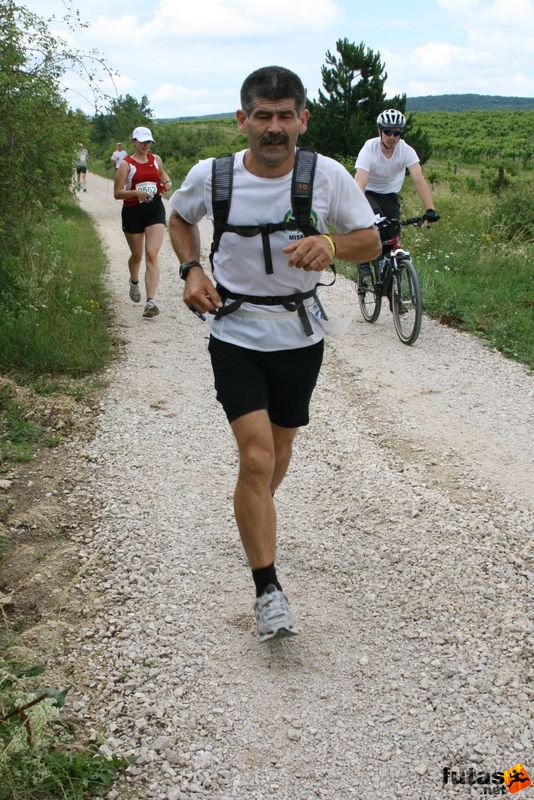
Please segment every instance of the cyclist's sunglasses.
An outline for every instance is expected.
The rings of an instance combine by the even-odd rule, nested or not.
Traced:
[[[402,131],[396,130],[386,129],[382,129],[382,133],[383,133],[388,136],[400,137],[402,135]]]

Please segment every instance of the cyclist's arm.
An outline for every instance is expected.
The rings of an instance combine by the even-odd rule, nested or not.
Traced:
[[[434,208],[433,200],[430,189],[424,177],[420,164],[416,163],[408,168],[416,190],[420,198],[425,210],[432,209]]]
[[[368,180],[369,176],[369,172],[360,168],[356,172],[355,179],[357,184],[361,190],[365,193],[366,187]]]

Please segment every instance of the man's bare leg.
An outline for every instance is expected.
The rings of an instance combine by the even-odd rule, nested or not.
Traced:
[[[273,438],[275,457],[275,466],[271,483],[271,494],[273,495],[281,483],[285,476],[292,456],[292,449],[293,441],[297,432],[298,428],[287,428],[278,426],[271,423]]]
[[[297,428],[283,428],[271,424],[266,411],[260,410],[241,416],[231,424],[239,449],[239,473],[234,496],[235,516],[241,538],[251,569],[261,568],[274,563],[276,555],[276,515],[272,495],[281,482],[287,471],[291,456],[293,439],[296,433]]]

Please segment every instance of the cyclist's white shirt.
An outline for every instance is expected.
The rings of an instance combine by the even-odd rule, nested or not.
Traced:
[[[400,192],[404,181],[406,169],[418,163],[419,159],[415,150],[402,139],[397,144],[392,155],[389,159],[383,154],[380,136],[366,141],[357,157],[355,165],[356,170],[363,169],[369,173],[366,190],[383,194]]]
[[[214,261],[214,279],[232,292],[254,296],[284,296],[313,289],[319,281],[329,283],[331,273],[313,272],[288,266],[288,255],[281,252],[284,246],[302,237],[301,231],[279,231],[269,236],[273,263],[273,273],[267,275],[261,236],[245,237],[229,232],[223,233]],[[323,339],[324,331],[310,313],[314,334],[307,337],[297,313],[287,314],[283,306],[262,306],[243,303],[240,310],[248,312],[261,312],[262,319],[233,312],[215,321],[210,315],[211,332],[216,338],[251,349],[266,351],[293,349],[314,344]],[[318,217],[315,226],[321,232],[328,232],[331,225],[339,234],[374,226],[375,216],[368,202],[352,177],[342,165],[332,159],[318,155],[313,190],[312,217]],[[235,155],[232,197],[228,221],[232,225],[255,225],[279,222],[291,216],[291,190],[292,172],[280,178],[259,178],[244,168],[244,150]],[[194,224],[205,216],[213,220],[212,201],[212,158],[198,162],[190,171],[181,187],[170,198],[171,207],[188,222]],[[306,305],[314,304],[311,297]]]

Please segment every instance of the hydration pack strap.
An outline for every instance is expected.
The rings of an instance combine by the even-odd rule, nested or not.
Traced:
[[[305,236],[311,235],[315,235],[319,232],[310,224],[311,205],[313,185],[317,159],[317,153],[309,150],[301,149],[297,149],[293,173],[291,195],[293,213],[296,224],[296,228],[301,230]]]
[[[316,287],[306,292],[283,296],[258,296],[238,295],[227,290],[218,283],[217,290],[223,300],[229,299],[233,301],[218,310],[215,315],[216,320],[235,311],[245,302],[253,304],[266,306],[281,305],[288,311],[293,312],[297,311],[307,337],[313,335],[313,330],[304,305],[304,300],[316,296]]]
[[[314,288],[305,292],[300,292],[289,295],[279,296],[256,296],[242,295],[231,292],[219,283],[216,288],[223,301],[228,299],[232,301],[218,309],[214,316],[216,320],[237,310],[245,302],[255,305],[270,306],[281,305],[288,311],[297,312],[307,337],[313,335],[313,331],[304,302],[308,298],[313,297],[322,309],[316,290],[321,286],[331,286],[336,280],[335,270],[333,266],[334,278],[329,284],[318,283]]]
[[[293,219],[281,222],[247,226],[241,225],[232,225],[227,222],[230,210],[233,182],[234,154],[225,155],[213,160],[212,168],[212,198],[214,233],[210,255],[210,260],[213,270],[213,257],[219,246],[221,237],[224,232],[231,232],[246,237],[261,235],[266,274],[273,274],[273,266],[269,235],[282,230],[300,230],[306,236],[317,235],[318,231],[310,222],[313,185],[317,156],[316,152],[297,148],[292,180],[291,199]]]
[[[291,222],[271,223],[263,225],[240,226],[232,225],[227,223],[224,227],[224,232],[232,232],[244,237],[253,237],[259,235],[262,237],[262,243],[266,273],[273,274],[273,267],[269,236],[276,231],[285,230],[294,230],[298,228],[292,220]]]
[[[212,167],[212,203],[214,219],[214,235],[211,248],[210,259],[213,268],[213,254],[217,251],[222,234],[224,230],[229,213],[232,195],[234,159],[234,154],[232,153],[213,160]]]

